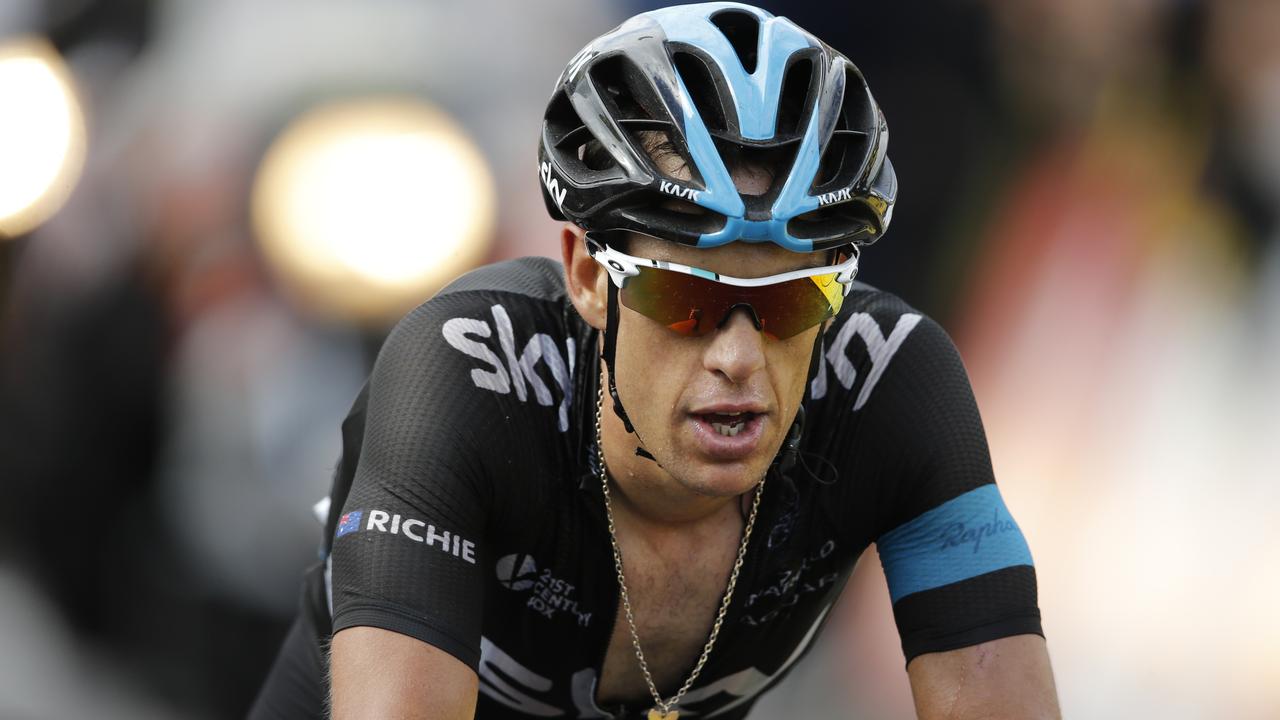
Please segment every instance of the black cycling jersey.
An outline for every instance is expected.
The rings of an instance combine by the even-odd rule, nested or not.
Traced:
[[[333,485],[323,564],[308,575],[302,613],[253,712],[258,717],[322,713],[323,649],[333,631],[368,625],[406,634],[444,650],[476,670],[480,689],[477,717],[634,717],[653,704],[647,697],[622,707],[597,704],[595,686],[618,611],[618,591],[595,462],[594,417],[598,376],[597,335],[567,301],[560,265],[544,259],[522,259],[483,268],[464,276],[406,317],[389,336],[366,386],[343,426],[344,452]],[[766,483],[757,524],[719,640],[697,682],[679,704],[683,715],[738,719],[805,654],[864,549],[877,542],[906,659],[1018,634],[1041,633],[1034,572],[1027,545],[997,492],[978,411],[960,358],[942,328],[891,295],[857,283],[824,338],[819,367],[807,390],[799,462],[784,478]]]

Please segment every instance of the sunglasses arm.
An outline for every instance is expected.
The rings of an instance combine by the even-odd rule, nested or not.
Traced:
[[[588,237],[585,242],[589,256],[605,268],[615,286],[620,289],[624,286],[627,278],[639,275],[639,268],[616,252],[610,252],[607,247]]]

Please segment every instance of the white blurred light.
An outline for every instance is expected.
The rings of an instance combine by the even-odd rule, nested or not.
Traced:
[[[21,38],[0,44],[0,134],[0,238],[15,237],[36,227],[60,208],[76,184],[83,166],[85,153],[85,121],[70,73],[55,49],[46,40]]]
[[[326,314],[366,321],[386,321],[416,305],[452,278],[484,260],[490,246],[495,210],[493,183],[483,158],[464,134],[444,114],[419,101],[407,99],[375,99],[330,105],[308,112],[284,131],[267,153],[255,181],[252,216],[264,252],[287,287],[307,304]]]

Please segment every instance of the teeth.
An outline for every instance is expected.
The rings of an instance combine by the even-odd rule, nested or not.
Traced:
[[[746,424],[740,423],[731,424],[711,423],[713,427],[719,434],[732,437],[739,433]]]

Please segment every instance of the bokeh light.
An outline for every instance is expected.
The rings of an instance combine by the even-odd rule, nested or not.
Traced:
[[[253,222],[265,254],[286,287],[309,309],[338,318],[375,323],[395,319],[460,273],[484,261],[491,245],[495,212],[495,191],[485,160],[465,134],[440,111],[417,99],[379,98],[335,103],[307,112],[284,131],[267,152],[255,181],[252,203]]]
[[[62,206],[79,178],[84,162],[86,145],[85,120],[70,73],[57,52],[46,40],[25,37],[0,42],[0,156],[0,239],[15,237],[34,229]]]

